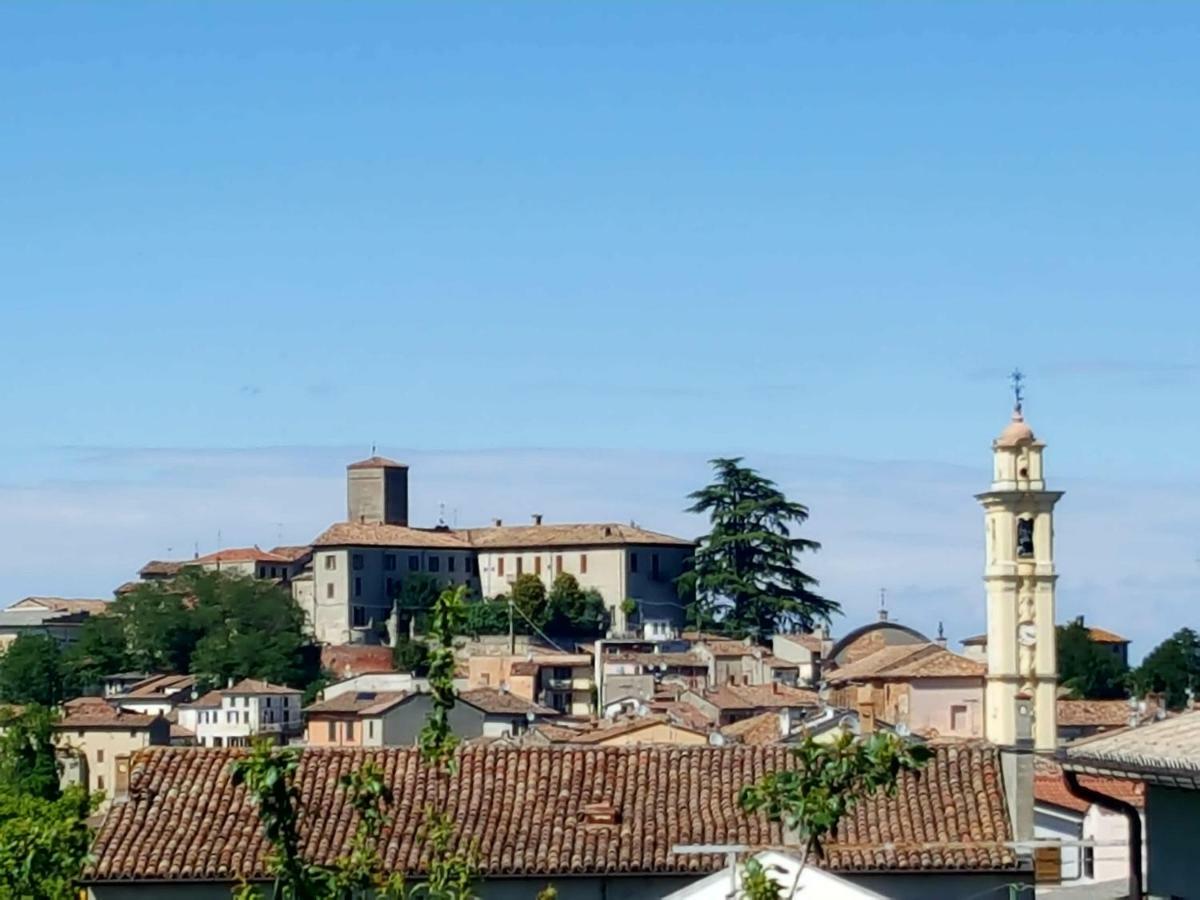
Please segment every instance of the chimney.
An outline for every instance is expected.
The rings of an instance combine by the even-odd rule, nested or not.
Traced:
[[[533,525],[538,526],[542,525],[543,515],[539,513],[535,513],[537,514],[532,514],[532,519]]]
[[[1028,694],[1018,693],[1015,700],[1016,741],[1012,747],[1001,747],[1001,767],[1007,804],[1012,823],[1014,841],[1031,841],[1034,836],[1034,801],[1033,706],[1032,698]]]
[[[785,738],[790,735],[793,729],[793,722],[795,711],[789,707],[784,707],[779,710],[779,725],[780,735]]]
[[[493,527],[501,527],[504,521],[498,517],[492,519],[492,523]]]
[[[873,692],[869,686],[860,686],[858,689],[856,706],[858,715],[861,735],[866,736],[874,733],[876,725]]]
[[[943,622],[939,621],[937,636],[935,641],[938,646],[944,649],[947,647],[947,640],[944,634]]]

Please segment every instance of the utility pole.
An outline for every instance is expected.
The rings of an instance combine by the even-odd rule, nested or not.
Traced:
[[[511,589],[508,596],[509,630],[509,650],[510,656],[515,655],[515,638],[514,615],[514,603]]]

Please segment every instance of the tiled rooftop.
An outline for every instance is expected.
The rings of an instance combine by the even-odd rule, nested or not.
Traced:
[[[309,715],[333,714],[367,716],[375,716],[387,711],[407,698],[411,694],[405,691],[387,692],[356,692],[348,691],[325,700],[316,702],[305,708],[304,712]]]
[[[691,546],[691,542],[633,526],[614,524],[554,524],[466,529],[421,529],[389,524],[335,523],[313,541],[313,546],[384,546],[455,549],[513,549],[552,546],[604,546],[643,545]]]
[[[868,679],[892,679],[942,677],[983,677],[986,673],[986,665],[982,662],[953,653],[935,643],[917,643],[890,645],[829,672],[826,679],[832,684]]]
[[[457,696],[459,700],[486,713],[502,715],[510,714],[521,715],[532,712],[536,715],[553,716],[558,715],[556,710],[535,703],[509,692],[486,687],[460,691]]]
[[[767,772],[786,768],[794,758],[784,746],[702,747],[639,746],[632,748],[490,746],[462,748],[448,786],[457,849],[474,847],[482,876],[560,876],[605,873],[709,873],[725,866],[721,855],[674,855],[670,848],[680,843],[736,843],[778,846],[784,837],[779,826],[741,811],[736,799],[741,788]],[[230,881],[264,876],[268,847],[245,789],[232,785],[231,762],[246,752],[234,749],[156,748],[133,755],[128,800],[112,805],[97,836],[84,882],[174,879]],[[867,799],[845,818],[827,848],[826,867],[835,871],[998,870],[1014,868],[1015,856],[1002,843],[1010,839],[996,750],[980,746],[940,748],[921,775],[902,774],[896,795]],[[414,749],[309,749],[303,752],[296,780],[304,810],[300,825],[303,849],[315,862],[328,863],[347,851],[355,817],[337,779],[371,759],[382,769],[396,799],[380,842],[385,867],[418,874],[423,866],[419,831],[434,777]],[[597,803],[612,805],[619,823],[610,827],[587,824],[584,808]]]

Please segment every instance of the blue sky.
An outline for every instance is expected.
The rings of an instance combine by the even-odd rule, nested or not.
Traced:
[[[1008,416],[1004,373],[1017,364],[1029,373],[1029,418],[1051,444],[1051,475],[1070,492],[1060,511],[1062,614],[1084,613],[1147,642],[1184,620],[1200,595],[1196,390],[1200,385],[1200,56],[1200,9],[1190,4],[679,3],[6,4],[0,8],[0,368],[6,410],[0,444],[0,533],[14,557],[0,569],[0,603],[34,591],[103,593],[153,554],[222,536],[269,544],[285,519],[295,541],[339,514],[340,464],[373,444],[426,465],[427,516],[444,500],[474,522],[541,509],[559,520],[604,514],[694,533],[678,495],[704,477],[705,456],[742,452],[813,507],[812,533],[827,545],[811,567],[855,615],[868,614],[880,580],[911,599],[913,621],[942,618],[965,629],[982,616],[974,491],[987,479],[988,442]],[[903,514],[865,525],[883,507]]]

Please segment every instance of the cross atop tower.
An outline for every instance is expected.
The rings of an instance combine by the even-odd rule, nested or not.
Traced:
[[[1019,413],[1023,412],[1024,385],[1025,377],[1018,367],[1014,369],[1010,376],[1010,380],[1014,396],[1014,410]]]

